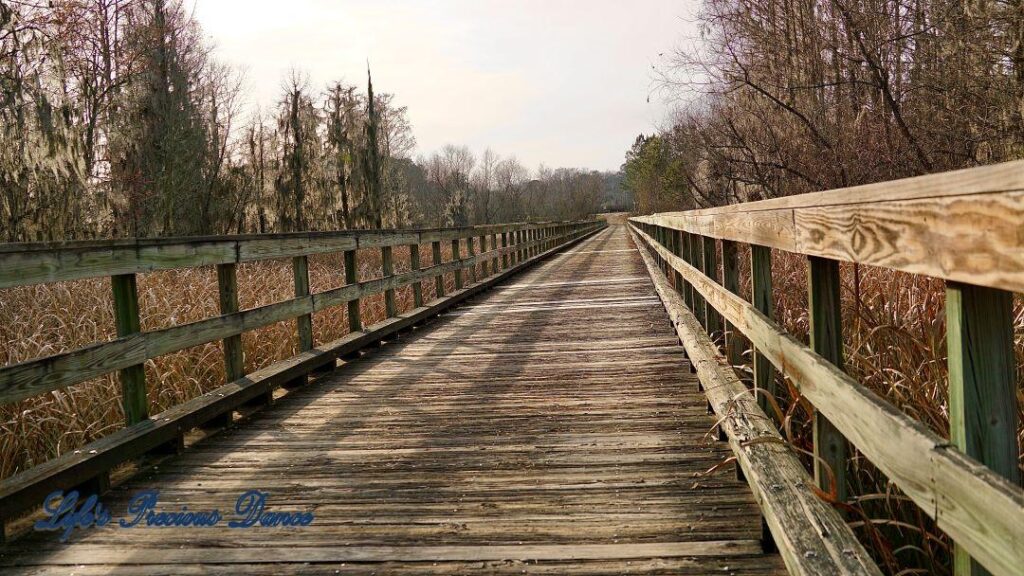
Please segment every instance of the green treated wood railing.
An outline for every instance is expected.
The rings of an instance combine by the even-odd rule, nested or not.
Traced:
[[[681,300],[705,332],[721,342],[720,314],[728,324],[727,349],[741,347],[743,338],[753,344],[753,386],[762,399],[775,394],[773,368],[786,376],[816,408],[814,419],[815,478],[820,488],[829,489],[832,474],[839,498],[847,499],[846,459],[852,443],[956,542],[955,573],[1017,575],[1024,566],[1024,493],[1021,489],[1020,451],[1017,444],[1019,384],[1015,380],[1012,294],[1024,292],[1024,161],[998,165],[845,189],[701,210],[650,215],[629,219],[635,234],[662,272],[675,277]],[[945,279],[950,409],[949,440],[933,433],[843,372],[839,279],[839,261],[878,266]],[[795,340],[773,320],[770,248],[807,256],[810,346]],[[752,303],[738,295],[736,242],[749,243]],[[720,268],[716,259],[718,241],[724,261]]]
[[[111,277],[117,339],[0,368],[0,403],[11,403],[118,371],[127,426],[71,454],[66,454],[0,482],[0,528],[12,517],[38,505],[51,490],[85,487],[100,493],[108,486],[111,467],[152,450],[180,450],[186,430],[229,422],[234,410],[244,404],[269,402],[277,385],[302,385],[310,373],[332,370],[338,358],[350,358],[361,349],[430,318],[555,251],[606,226],[604,220],[574,222],[505,224],[446,229],[363,231],[47,243],[0,244],[0,289],[42,283],[101,277]],[[148,332],[141,331],[136,276],[149,271],[216,265],[219,291],[220,316]],[[148,359],[221,339],[228,382],[221,388],[172,408],[155,417],[148,416],[144,364]],[[239,310],[237,264],[281,258],[292,258],[295,298],[247,310]],[[300,354],[251,374],[244,374],[241,333],[286,320],[295,320]],[[346,286],[317,293],[310,292],[308,256],[343,252]],[[336,341],[315,346],[311,314],[340,306],[347,306],[350,333]],[[387,319],[372,326],[364,326],[360,314],[360,299],[384,292]],[[383,276],[371,279],[358,279],[358,250],[380,249]],[[399,315],[395,290],[412,284],[415,308]],[[410,272],[394,274],[394,249],[409,250]],[[422,282],[434,278],[437,298],[424,304]],[[420,245],[431,244],[433,265],[421,268]],[[456,291],[445,294],[444,275],[454,273]],[[442,261],[441,242],[451,242],[452,260]],[[486,278],[476,278],[478,265]]]

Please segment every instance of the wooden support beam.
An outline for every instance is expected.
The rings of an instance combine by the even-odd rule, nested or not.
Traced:
[[[1018,414],[1015,373],[1013,313],[1013,294],[1006,291],[947,281],[946,302],[949,381],[950,438],[954,445],[1015,485],[1021,486],[1021,475],[1018,463],[1019,450],[1017,442]],[[986,576],[991,573],[974,561],[962,547],[954,546],[954,575],[959,576]]]
[[[234,314],[239,311],[237,276],[237,264],[230,263],[217,265],[219,305],[221,315]],[[225,368],[225,379],[228,383],[244,376],[244,360],[241,334],[226,337],[222,340]],[[228,411],[208,421],[207,426],[214,428],[229,425],[232,421],[233,411]]]
[[[117,337],[124,337],[141,332],[136,277],[135,273],[111,276],[113,292],[114,313]],[[122,404],[124,411],[126,426],[148,419],[148,404],[146,392],[144,365],[138,364],[121,369],[119,373],[122,390]]]
[[[308,256],[295,256],[293,260],[293,270],[295,297],[309,296],[310,292],[308,266]],[[313,349],[312,316],[307,314],[296,316],[296,324],[299,352],[303,352]],[[308,380],[308,374],[303,374],[292,381],[285,384],[288,389],[306,384]]]
[[[703,237],[698,235],[691,235],[690,248],[690,256],[689,263],[704,274],[704,266]],[[698,291],[693,291],[693,308],[694,314],[699,323],[707,330],[706,304],[702,295]]]
[[[419,271],[421,266],[420,261],[419,243],[407,245],[410,253],[410,269],[413,273]],[[414,304],[414,307],[421,307],[423,304],[423,285],[422,281],[417,281],[412,284]]]
[[[750,265],[752,300],[753,307],[769,319],[774,319],[774,312],[771,263],[771,249],[764,246],[750,245]],[[774,367],[768,359],[754,347],[752,360],[754,384],[760,406],[778,423],[779,415],[771,408],[766,396],[776,397],[776,389]]]
[[[843,340],[842,336],[839,265],[838,261],[808,256],[808,285],[809,294],[808,307],[810,330],[810,348],[838,369],[843,370]],[[828,491],[832,488],[830,479],[835,479],[834,491],[838,500],[844,502],[848,499],[848,485],[846,471],[849,450],[846,439],[820,411],[815,411],[813,434],[815,480],[820,489]]]

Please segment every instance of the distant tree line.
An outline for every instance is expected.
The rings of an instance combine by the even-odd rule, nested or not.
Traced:
[[[697,207],[842,187],[1021,158],[1024,154],[1024,13],[1019,2],[959,2],[948,0],[919,0],[900,2],[876,0],[704,0],[698,19],[702,38],[672,54],[662,72],[661,87],[682,105],[665,130],[638,138],[627,155],[624,171],[639,212]]]
[[[615,174],[569,169],[529,171],[513,157],[502,158],[488,149],[478,159],[468,148],[453,145],[416,160],[411,157],[416,145],[407,109],[397,104],[394,95],[376,92],[368,75],[365,91],[341,80],[315,90],[299,71],[287,76],[277,105],[242,118],[243,84],[240,74],[216,61],[182,0],[22,0],[0,4],[0,241],[54,240],[97,237],[180,235],[423,226],[452,226],[500,221],[570,219],[626,205]]]

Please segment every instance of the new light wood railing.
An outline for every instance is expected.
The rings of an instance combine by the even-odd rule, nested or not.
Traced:
[[[108,470],[125,461],[154,450],[180,450],[184,433],[193,427],[223,424],[241,404],[267,402],[278,385],[303,383],[310,372],[333,368],[338,357],[345,357],[426,320],[546,256],[606,226],[603,221],[494,225],[447,229],[307,233],[0,245],[0,289],[42,283],[110,276],[112,284],[117,339],[0,368],[0,403],[10,403],[119,371],[126,427],[72,453],[65,454],[0,482],[0,525],[23,511],[40,506],[43,497],[52,490],[82,487],[101,493],[109,484]],[[141,331],[136,275],[152,271],[216,265],[221,316],[148,332]],[[222,341],[228,382],[222,387],[150,418],[143,364],[148,359],[218,340]],[[295,298],[247,310],[239,310],[236,268],[239,263],[292,258]],[[249,375],[243,372],[241,333],[294,318],[300,354]],[[343,252],[346,286],[310,294],[308,256]],[[311,313],[347,305],[350,333],[335,341],[314,346]],[[364,328],[360,315],[360,299],[384,292],[387,320]],[[357,250],[380,249],[383,275],[378,278],[359,280]],[[394,290],[412,284],[414,309],[399,315]],[[394,249],[408,249],[411,271],[394,275]],[[437,298],[424,304],[422,282],[434,278]],[[420,245],[431,244],[433,265],[421,268]],[[444,274],[454,274],[456,291],[445,294]],[[442,261],[442,242],[451,242],[452,260]],[[486,278],[476,278],[477,266]]]
[[[681,303],[673,317],[692,361],[718,383],[737,380],[721,373],[723,360],[708,352],[709,334],[720,335],[729,326],[725,355],[737,365],[741,334],[754,346],[754,390],[774,394],[773,368],[785,375],[816,408],[814,427],[815,477],[820,487],[828,489],[830,468],[840,498],[846,498],[846,458],[851,443],[956,541],[956,573],[1016,575],[1024,568],[1024,506],[1017,440],[1018,385],[1015,381],[1012,293],[1024,292],[1024,161],[998,165],[845,189],[701,210],[636,217],[630,221],[639,244],[649,249],[651,266],[675,277],[676,295],[663,294],[663,301]],[[937,435],[843,372],[838,261],[872,265],[945,279],[951,426],[949,439]],[[770,252],[772,248],[807,256],[810,347],[790,335],[773,319]],[[787,541],[786,527],[793,525],[767,483],[749,477],[765,471],[754,459],[759,448],[747,439],[730,439],[790,569],[801,573],[801,559],[792,557],[797,545]],[[737,241],[750,244],[751,302],[739,296]],[[737,400],[726,401],[708,389],[709,399],[724,419],[735,413]]]

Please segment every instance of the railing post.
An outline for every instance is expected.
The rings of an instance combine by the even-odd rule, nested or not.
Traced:
[[[723,287],[734,294],[740,296],[739,277],[739,267],[737,245],[733,240],[721,240],[722,248]],[[745,340],[738,330],[726,321],[726,356],[731,365],[736,366],[742,364],[742,356],[745,345]]]
[[[310,292],[307,256],[295,256],[293,260],[294,292],[296,298],[309,296]],[[299,353],[313,349],[312,319],[310,314],[305,314],[296,317],[296,327],[299,344]],[[287,389],[303,385],[308,382],[308,375],[304,374],[284,384]]]
[[[955,446],[1016,485],[1021,486],[1017,440],[1018,419],[1015,374],[1013,312],[1013,294],[1002,290],[947,281],[946,293],[947,337],[949,381],[950,438]],[[990,574],[958,546],[954,546],[954,576],[980,576]]]
[[[672,252],[676,257],[681,257],[683,252],[683,245],[682,232],[678,230],[673,230]],[[674,270],[674,276],[675,288],[678,293],[683,294],[687,283],[683,278],[680,272]]]
[[[768,247],[751,244],[750,249],[751,298],[753,307],[770,319],[774,318],[774,312],[771,263],[771,251]],[[759,406],[777,421],[781,415],[777,415],[771,408],[766,396],[776,396],[776,390],[774,376],[774,367],[764,355],[757,351],[755,346],[753,353],[753,376],[754,386],[757,391]]]
[[[452,260],[455,261],[461,260],[460,249],[461,238],[456,238],[451,241]],[[463,278],[461,265],[454,271],[455,286],[456,290],[463,288]]]
[[[502,270],[509,269],[509,254],[503,251],[501,255],[501,266]],[[501,247],[504,251],[504,249],[508,248],[509,244],[508,232],[506,231],[501,233]]]
[[[499,273],[499,258],[496,253],[491,260],[491,267],[493,275]],[[491,233],[491,249],[495,251],[499,248],[498,233]]]
[[[420,260],[419,243],[408,245],[410,253],[410,268],[412,272],[418,272],[421,267]],[[412,283],[414,304],[414,307],[418,308],[423,306],[423,291],[422,280],[418,280]]]
[[[440,241],[433,241],[431,245],[432,247],[432,262],[435,267],[442,263],[442,258],[441,245]],[[445,286],[443,274],[438,274],[435,278],[435,292],[437,297],[441,297],[445,295]]]
[[[471,235],[466,238],[467,258],[472,260],[476,254],[475,247],[474,237]],[[469,281],[471,284],[476,282],[476,264],[475,262],[469,266],[468,271]]]
[[[381,249],[382,263],[382,276],[386,279],[394,276],[393,254],[393,250],[391,246],[383,246]],[[395,289],[388,289],[384,290],[386,317],[391,318],[397,315],[397,308],[395,298]]]
[[[811,349],[838,368],[843,369],[843,343],[841,321],[840,278],[838,261],[810,256],[808,260],[809,296],[808,300]],[[815,457],[814,468],[816,483],[823,490],[829,490],[829,476],[824,466],[829,467],[835,480],[836,499],[844,503],[847,498],[846,463],[848,452],[847,442],[838,430],[819,412],[814,411],[813,444]]]
[[[358,283],[357,250],[349,250],[344,252],[344,259],[345,277],[346,285],[352,285]],[[347,302],[347,308],[349,324],[349,331],[354,332],[361,331],[362,327],[360,305],[360,299],[356,298]]]
[[[690,264],[700,272],[704,272],[702,241],[703,237],[695,234],[691,234],[690,241]],[[705,304],[703,296],[695,289],[692,291],[693,303],[693,311],[698,322],[707,329],[707,324],[705,312]]]
[[[480,246],[480,252],[482,256],[488,252],[488,237],[485,233],[479,236]],[[487,278],[490,274],[489,259],[485,258],[481,262],[482,277]]]
[[[237,266],[233,263],[217,265],[218,289],[220,314],[225,315],[237,313],[239,309],[237,278]],[[225,368],[226,382],[231,382],[244,377],[244,363],[242,343],[240,333],[223,339],[222,343]],[[232,420],[232,412],[229,411],[213,419],[207,424],[211,427],[219,427],[229,425]],[[254,403],[268,403],[272,398],[272,394],[268,393],[260,396]]]
[[[703,251],[703,270],[705,275],[716,283],[721,284],[719,277],[717,261],[716,239],[709,236],[702,237]],[[722,319],[720,315],[714,307],[709,302],[705,302],[707,327],[707,331],[712,340],[717,340],[718,335],[722,334]]]
[[[682,232],[683,244],[682,242],[681,256],[688,264],[693,265],[692,254],[692,250],[693,238],[691,233],[687,232]],[[689,309],[695,313],[696,310],[694,297],[695,291],[691,283],[685,282],[683,295],[685,303]]]
[[[117,337],[126,337],[141,332],[136,277],[135,273],[111,276],[113,293],[114,313]],[[138,364],[120,370],[119,375],[122,391],[122,403],[127,427],[148,418],[148,404],[147,400],[144,365]]]

